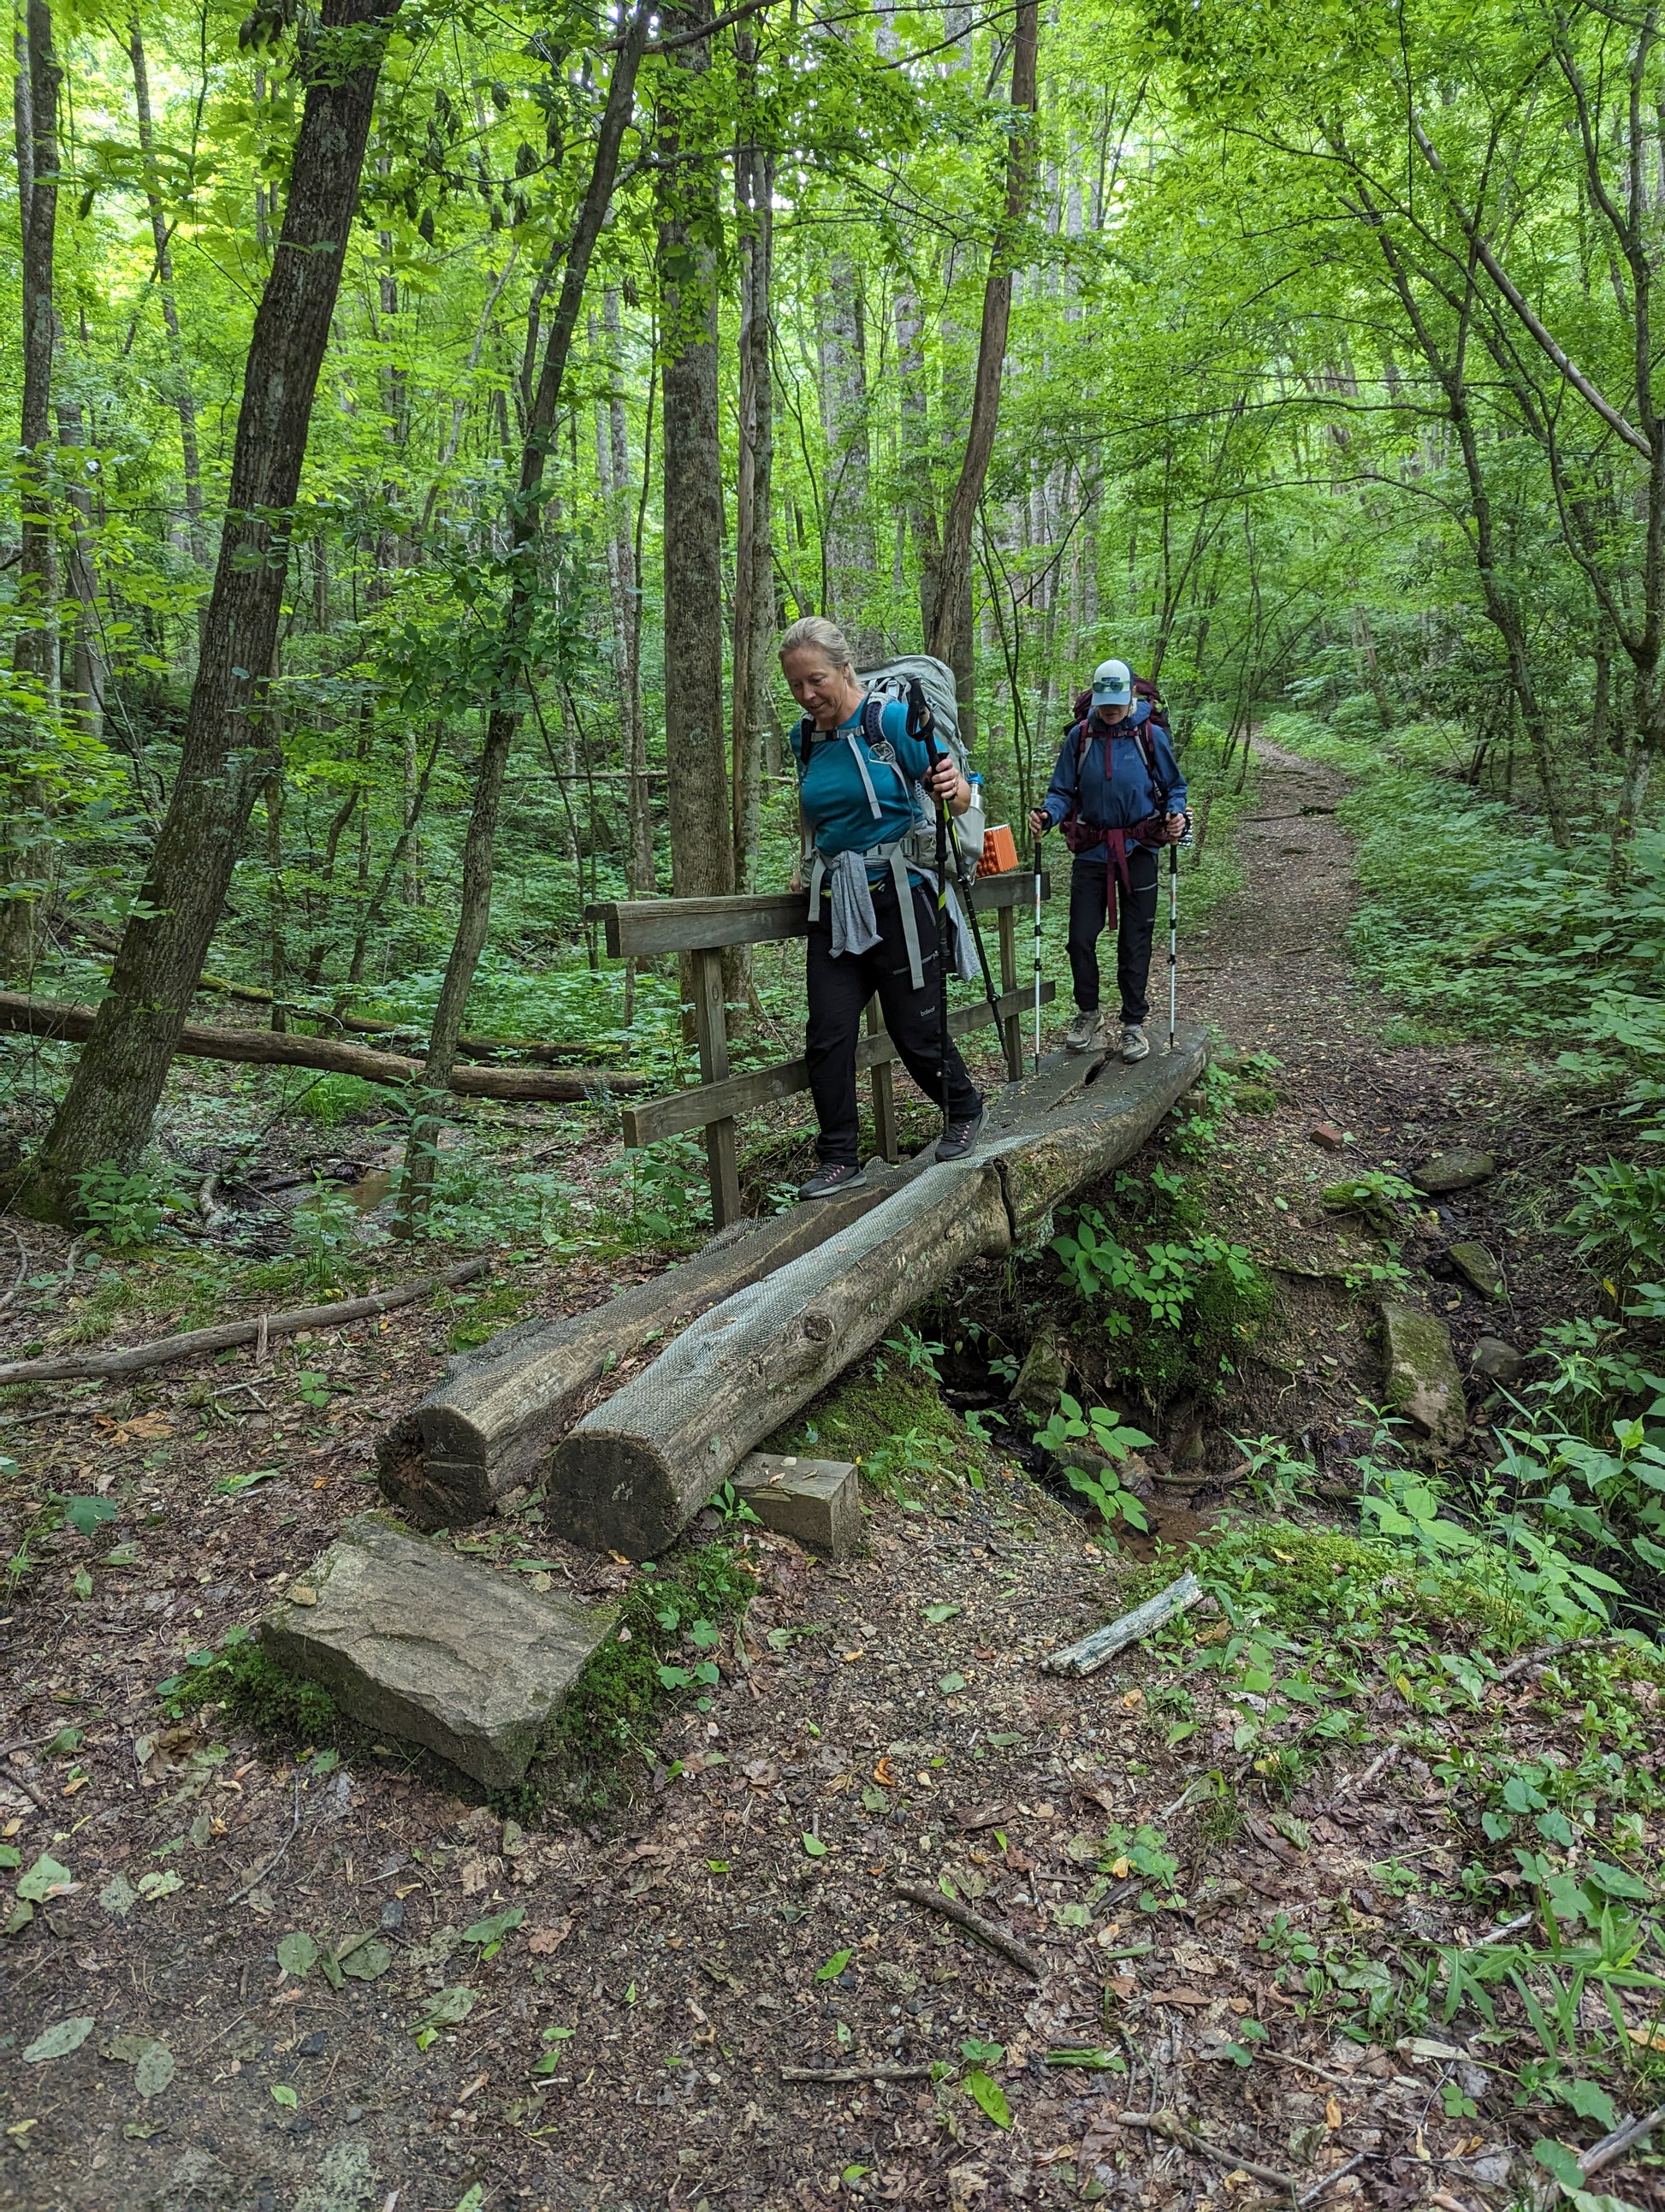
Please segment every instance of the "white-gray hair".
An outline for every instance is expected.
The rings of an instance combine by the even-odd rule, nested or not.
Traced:
[[[796,650],[810,648],[823,653],[834,668],[854,671],[854,653],[844,635],[836,623],[824,616],[811,615],[800,617],[786,630],[781,640],[778,650],[781,661]]]

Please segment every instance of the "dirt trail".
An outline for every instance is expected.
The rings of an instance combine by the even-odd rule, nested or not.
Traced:
[[[760,1595],[709,1705],[670,1721],[640,1802],[586,1830],[555,1816],[523,1832],[381,1746],[309,1766],[242,1725],[164,1729],[153,1695],[160,1623],[207,1636],[255,1612],[275,1571],[304,1567],[320,1524],[363,1502],[341,1468],[225,1496],[215,1480],[270,1456],[270,1439],[215,1431],[146,1471],[147,1503],[189,1556],[171,1557],[145,1521],[56,1537],[3,1624],[33,1743],[0,1778],[0,1820],[26,1869],[48,1844],[65,1883],[0,1950],[0,2204],[9,2212],[766,2212],[871,2201],[976,2212],[1102,2198],[1204,2212],[1239,2158],[1387,2207],[1501,2200],[1512,2157],[1503,2119],[1443,2119],[1435,2083],[1304,2017],[1268,1928],[1337,1925],[1379,1947],[1479,1929],[1487,1911],[1450,1890],[1460,1846],[1420,1760],[1371,1765],[1369,1739],[1316,1769],[1285,1809],[1221,1842],[1177,1803],[1198,1772],[1231,1763],[1233,1710],[1202,1706],[1176,1743],[1171,1680],[1139,1650],[1090,1683],[1054,1681],[1038,1658],[1115,1610],[1127,1568],[1090,1547],[1076,1516],[1023,1481],[919,1484],[923,1510],[874,1502],[867,1559],[831,1568],[765,1539]],[[1332,818],[1336,779],[1264,746],[1261,807],[1243,833],[1248,887],[1188,951],[1182,1007],[1285,1065],[1276,1112],[1235,1122],[1228,1144],[1254,1235],[1289,1255],[1328,1249],[1309,1180],[1329,1169],[1305,1139],[1316,1114],[1358,1129],[1361,1158],[1444,1134],[1496,1081],[1486,1055],[1380,1049],[1379,1009],[1347,978],[1340,938],[1352,898],[1346,843]],[[1293,1275],[1294,1351],[1243,1385],[1284,1395],[1283,1421],[1344,1418],[1369,1353],[1342,1293]],[[1042,1954],[1040,1985],[896,1893],[899,1881],[950,1886]],[[281,1974],[276,1946],[288,1930],[335,1941],[378,1929],[391,1964],[366,1982]],[[126,1471],[150,1431],[106,1427],[80,1455],[76,1487]],[[77,1616],[69,1577],[130,1534],[142,1559]],[[1167,2106],[1216,2130],[1212,2160],[1116,2117]],[[1103,1854],[1111,1826],[1162,1828],[1173,1856],[1155,1876]],[[1224,2051],[1246,2016],[1266,2023],[1277,2057],[1245,2073]],[[18,2056],[61,2020],[90,2023],[78,2048],[22,2066]],[[1401,1899],[1371,1869],[1396,1849],[1435,1883]],[[788,2083],[789,2066],[904,2070],[899,2078]],[[176,2070],[162,2087],[135,2062],[147,2039],[166,2041]],[[421,2047],[413,2030],[446,1991],[468,2003]],[[526,1914],[495,1952],[470,1927],[519,1906]],[[58,1707],[81,1734],[68,1751],[45,1745]],[[1048,2063],[1065,2046],[1103,2047],[1085,2067]],[[146,1401],[182,1412],[183,1376]]]

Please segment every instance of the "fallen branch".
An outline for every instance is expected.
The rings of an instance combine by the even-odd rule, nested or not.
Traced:
[[[228,1909],[247,1896],[273,1872],[289,1849],[301,1825],[301,1784],[297,1779],[294,1786],[294,1807],[291,1829],[272,1857],[242,1887],[228,1898],[224,1910]]]
[[[1365,2161],[1370,2153],[1360,2151],[1341,2165],[1331,2170],[1297,2197],[1297,2207],[1304,2207],[1313,2203],[1335,2182]]]
[[[1212,2144],[1188,2127],[1169,2111],[1143,2112],[1127,2111],[1117,2115],[1121,2125],[1147,2127],[1190,2152],[1206,2157],[1227,2171],[1239,2170],[1295,2197],[1298,2185],[1294,2177],[1240,2154],[1228,2147]]]
[[[35,1806],[39,1812],[50,1819],[54,1817],[54,1808],[47,1799],[42,1796],[32,1782],[9,1766],[0,1769],[0,1785],[13,1788]]]
[[[1198,1603],[1206,1593],[1189,1570],[1178,1579],[1145,1603],[1063,1650],[1049,1655],[1041,1662],[1043,1671],[1085,1676],[1096,1672],[1124,1648],[1139,1640]]]
[[[1472,1948],[1478,1948],[1500,1942],[1530,1926],[1536,1914],[1533,1910],[1513,1918],[1480,1939]]]
[[[933,2070],[930,2064],[860,2064],[845,2067],[820,2069],[783,2065],[780,2069],[780,2079],[788,2082],[846,2084],[866,2081],[905,2081],[930,2079]]]
[[[1020,1940],[941,1891],[921,1885],[897,1884],[895,1893],[897,1896],[943,1916],[1011,1961],[1033,1979],[1041,1980],[1046,1977],[1043,1964]]]
[[[1665,2124],[1665,2106],[1660,2106],[1642,2118],[1627,2121],[1602,2138],[1580,2156],[1579,2164],[1587,2180],[1610,2165]]]
[[[110,1378],[244,1343],[264,1345],[270,1336],[335,1327],[395,1310],[479,1274],[490,1265],[490,1255],[479,1255],[449,1270],[401,1287],[324,1306],[295,1310],[227,1324],[104,1352],[44,1357],[0,1364],[0,1387],[53,1381]]]
[[[225,1028],[187,1022],[180,1030],[175,1054],[244,1064],[306,1067],[402,1087],[423,1079],[422,1061],[336,1038],[309,1037],[289,1032]],[[639,1091],[649,1085],[644,1073],[599,1069],[588,1073],[483,1066],[453,1067],[447,1087],[458,1095],[522,1101],[576,1102],[592,1097],[601,1085],[618,1094]],[[0,992],[0,1030],[81,1042],[91,1034],[96,1014],[92,1007],[37,1000],[19,993]]]

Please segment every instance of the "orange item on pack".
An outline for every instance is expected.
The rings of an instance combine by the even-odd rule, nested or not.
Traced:
[[[983,842],[982,854],[976,871],[979,876],[994,875],[1015,871],[1019,863],[1012,831],[1007,824],[986,828]]]

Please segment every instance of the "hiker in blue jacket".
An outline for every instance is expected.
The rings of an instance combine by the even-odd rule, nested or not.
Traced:
[[[1183,836],[1186,787],[1161,711],[1152,697],[1135,697],[1135,680],[1127,663],[1112,658],[1095,670],[1088,711],[1066,733],[1044,802],[1029,817],[1036,838],[1060,823],[1073,859],[1067,944],[1078,1013],[1064,1040],[1071,1051],[1109,1050],[1112,1042],[1101,1010],[1097,941],[1107,923],[1117,927],[1117,978],[1120,993],[1121,1056],[1128,1062],[1142,1060],[1151,1049],[1142,1025],[1149,1011],[1148,977],[1158,898],[1158,850]]]
[[[924,739],[907,734],[908,710],[899,701],[884,703],[872,744],[864,729],[864,691],[844,635],[826,617],[805,617],[787,629],[779,648],[783,675],[804,715],[791,739],[799,775],[804,854],[792,887],[810,891],[805,1055],[819,1127],[819,1170],[799,1188],[804,1200],[837,1196],[862,1182],[855,1058],[863,1008],[877,993],[887,1030],[907,1069],[926,1095],[945,1108],[945,1129],[935,1152],[939,1160],[957,1160],[971,1152],[981,1132],[984,1106],[957,1049],[941,1037],[935,899],[926,881],[930,862],[919,848],[915,785],[961,816],[974,801],[969,781],[945,751],[933,763]]]

